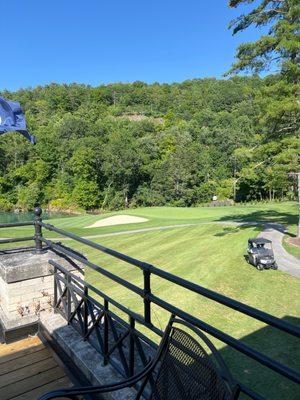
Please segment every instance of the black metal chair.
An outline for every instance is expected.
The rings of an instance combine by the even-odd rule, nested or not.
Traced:
[[[119,390],[140,384],[134,399],[138,400],[143,398],[151,400],[234,400],[238,399],[240,391],[239,387],[235,382],[229,370],[218,352],[212,343],[201,331],[185,321],[177,318],[172,314],[154,359],[138,374],[121,382],[102,386],[76,387],[49,392],[38,399],[41,400],[48,400],[61,397],[72,399],[77,399],[79,395],[88,395],[106,393]],[[210,350],[211,354],[209,356],[202,344]],[[202,341],[200,345],[198,338]]]

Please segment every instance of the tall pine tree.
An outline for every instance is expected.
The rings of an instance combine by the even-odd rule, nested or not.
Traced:
[[[254,0],[229,0],[229,6],[234,8],[244,4],[253,4],[253,9],[247,14],[243,14],[229,23],[234,35],[252,26],[259,28],[267,28],[267,34],[262,35],[258,40],[242,44],[238,47],[235,62],[227,74],[234,74],[240,72],[251,72],[256,74],[263,71],[274,71],[278,74],[270,78],[268,86],[264,88],[258,101],[258,105],[261,111],[257,126],[258,132],[261,136],[261,146],[253,152],[253,168],[262,163],[270,169],[279,174],[286,174],[287,179],[292,179],[299,176],[300,132],[300,6],[299,0],[262,0],[258,2]],[[298,236],[300,236],[300,219],[299,217]],[[299,196],[299,212],[300,210],[300,193]]]

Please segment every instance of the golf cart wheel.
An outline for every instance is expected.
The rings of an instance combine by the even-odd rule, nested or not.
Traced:
[[[258,263],[256,266],[257,270],[262,271],[264,268],[262,264]]]
[[[278,266],[276,262],[274,262],[273,266],[272,264],[272,269],[275,270],[279,269],[278,268]]]

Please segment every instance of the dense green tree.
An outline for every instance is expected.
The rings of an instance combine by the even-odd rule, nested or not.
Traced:
[[[249,182],[250,170],[253,169],[251,176],[261,175],[261,188],[259,192],[262,197],[262,190],[268,191],[270,199],[274,198],[276,192],[287,193],[291,182],[291,172],[300,174],[300,145],[299,141],[300,133],[300,4],[298,0],[261,0],[248,14],[244,14],[233,21],[230,26],[235,34],[251,26],[260,27],[267,27],[267,33],[261,36],[257,41],[240,45],[237,51],[237,60],[233,65],[229,73],[235,73],[241,71],[251,71],[255,73],[276,68],[280,72],[275,76],[265,78],[265,84],[257,94],[254,100],[258,107],[257,132],[260,136],[259,144],[254,146],[252,154],[248,153],[252,162],[240,171],[239,180]],[[244,3],[254,3],[254,0],[229,0],[230,7],[236,7]],[[300,237],[300,193],[299,196],[299,225],[298,234]]]
[[[237,54],[237,62],[233,64],[231,71],[236,72],[246,70],[250,70],[254,72],[260,72],[272,67],[275,64],[288,79],[293,82],[299,82],[300,76],[300,41],[299,37],[300,23],[300,6],[298,0],[261,0],[258,5],[254,0],[230,0],[228,4],[232,7],[236,7],[244,3],[254,3],[255,5],[251,11],[247,14],[243,14],[231,22],[230,26],[233,30],[233,34],[240,32],[252,26],[258,27],[258,28],[267,26],[268,30],[267,34],[261,36],[257,41],[243,44],[238,47]]]
[[[262,79],[258,77],[234,77],[226,80],[208,79],[196,79],[174,84],[147,84],[140,82],[129,84],[114,84],[93,88],[81,85],[50,85],[33,89],[25,89],[14,93],[2,92],[3,96],[20,101],[25,111],[29,127],[37,136],[37,145],[33,147],[19,135],[0,135],[0,209],[5,210],[17,207],[31,208],[37,203],[53,209],[116,209],[133,206],[177,205],[190,206],[209,202],[215,194],[221,200],[235,197],[239,201],[294,198],[293,177],[284,179],[289,171],[296,168],[299,142],[295,133],[289,132],[279,137],[269,131],[289,126],[285,120],[287,113],[283,114],[280,125],[275,125],[278,114],[271,110],[285,99],[273,89],[282,85],[286,97],[293,97],[294,93],[290,83],[275,75]]]
[[[98,186],[96,182],[94,181],[79,180],[75,182],[75,186],[72,193],[72,197],[77,204],[84,209],[89,209],[96,208],[99,204],[99,199],[100,195]]]

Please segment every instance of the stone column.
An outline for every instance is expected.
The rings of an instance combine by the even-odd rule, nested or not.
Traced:
[[[26,334],[26,329],[29,333],[37,329],[37,325],[41,311],[50,311],[53,303],[54,287],[53,267],[47,262],[51,259],[66,267],[70,270],[75,270],[67,262],[52,251],[49,250],[43,253],[39,254],[33,249],[15,249],[11,250],[0,251],[0,322],[2,326],[2,335],[5,339],[9,337],[9,332],[15,334],[17,330]]]

